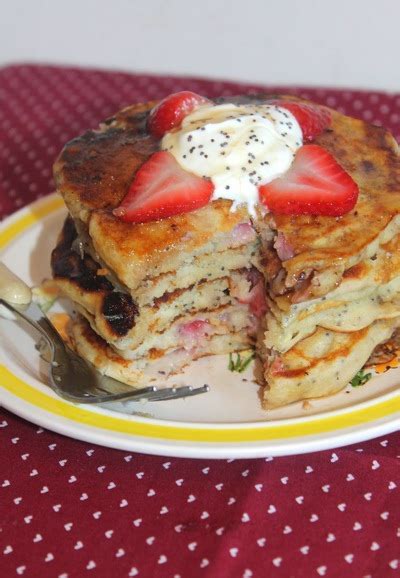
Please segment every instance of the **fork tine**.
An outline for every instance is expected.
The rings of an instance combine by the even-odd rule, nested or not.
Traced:
[[[155,386],[152,386],[129,391],[122,392],[117,394],[113,393],[106,393],[106,390],[102,390],[98,389],[96,400],[90,399],[83,399],[78,402],[83,403],[104,403],[109,402],[130,400],[134,401],[138,401],[147,400],[152,394],[157,392],[157,388]]]
[[[178,399],[195,396],[209,391],[209,386],[205,384],[201,387],[195,388],[192,386],[183,386],[172,388],[164,388],[159,390],[149,397],[148,401],[164,401]]]

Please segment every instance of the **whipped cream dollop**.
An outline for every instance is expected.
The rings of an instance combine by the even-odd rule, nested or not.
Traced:
[[[213,200],[221,198],[233,201],[232,210],[241,204],[247,204],[250,214],[255,215],[255,207],[259,201],[258,186],[263,185],[284,174],[290,167],[296,152],[303,144],[302,132],[299,124],[291,112],[274,104],[234,105],[229,103],[218,105],[204,105],[185,117],[179,130],[164,134],[161,145],[162,149],[169,151],[184,169],[197,175],[211,179],[214,186]]]

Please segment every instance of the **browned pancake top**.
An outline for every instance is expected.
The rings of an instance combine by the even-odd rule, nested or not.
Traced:
[[[89,131],[68,143],[64,148],[54,166],[54,174],[57,188],[62,194],[72,214],[77,217],[82,211],[87,215],[87,211],[116,208],[127,193],[137,168],[158,148],[158,141],[147,134],[145,120],[148,112],[155,103],[132,105],[106,121],[98,131]]]
[[[148,114],[157,101],[150,102],[131,105],[120,111],[100,125],[99,130],[90,130],[66,144],[54,165],[54,175],[57,189],[63,196],[72,215],[86,221],[91,211],[108,210],[117,207],[127,193],[137,170],[159,146],[160,141],[149,135],[146,126]],[[263,97],[255,96],[241,96],[229,98],[230,103],[261,102],[272,95]],[[215,99],[219,102],[227,99]]]
[[[121,255],[129,256],[134,254],[137,259],[154,258],[156,253],[162,254],[165,258],[177,248],[190,252],[213,240],[216,235],[229,232],[238,224],[246,220],[247,212],[241,207],[235,212],[230,211],[231,202],[221,199],[207,205],[198,210],[171,217],[163,220],[140,224],[125,223],[108,212],[94,212],[90,218],[89,231],[95,243],[106,243],[108,239]]]

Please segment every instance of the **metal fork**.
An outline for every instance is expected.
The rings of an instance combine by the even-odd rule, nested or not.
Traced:
[[[4,306],[7,310],[24,320],[41,334],[47,345],[47,353],[41,357],[49,362],[49,385],[61,397],[72,402],[89,404],[129,400],[163,401],[189,397],[207,392],[209,388],[208,384],[195,388],[191,386],[160,388],[153,386],[135,389],[112,378],[102,375],[90,364],[80,357],[66,345],[54,327],[38,306],[32,302],[26,305],[13,304],[0,298],[0,305]]]

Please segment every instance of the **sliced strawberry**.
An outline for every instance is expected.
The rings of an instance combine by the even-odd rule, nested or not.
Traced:
[[[199,106],[211,102],[204,97],[190,91],[182,91],[170,95],[163,99],[150,113],[148,121],[148,128],[152,135],[158,138],[162,138],[165,133],[180,126],[184,118]]]
[[[272,362],[269,366],[269,370],[272,376],[275,376],[284,375],[285,371],[285,368],[284,363],[282,358],[278,356],[274,358]]]
[[[209,202],[213,189],[211,181],[197,176],[184,170],[169,152],[161,151],[153,154],[141,167],[137,172],[129,190],[119,207],[112,212],[126,222],[145,222],[158,220],[182,213],[189,212],[204,206]]]
[[[249,294],[249,304],[250,310],[257,318],[261,318],[265,314],[267,310],[267,306],[265,290],[265,283],[263,279],[255,285]]]
[[[209,322],[199,319],[193,321],[182,324],[178,329],[182,344],[185,349],[190,349],[201,346],[205,341],[208,336],[213,334],[214,329]]]
[[[256,268],[253,267],[247,271],[246,278],[250,285],[245,288],[240,285],[232,285],[231,295],[237,299],[241,303],[248,304],[251,312],[258,318],[262,317],[265,313],[267,309],[265,284],[264,277]]]
[[[331,124],[331,115],[329,110],[318,105],[292,101],[276,100],[272,102],[280,107],[284,108],[293,114],[300,126],[303,134],[303,140],[308,142],[313,140],[317,136],[326,128]]]
[[[348,212],[355,206],[358,196],[358,187],[349,174],[342,168],[328,151],[317,145],[306,145],[299,149],[289,170],[281,177],[276,179],[265,185],[259,187],[260,200],[269,210],[278,214],[290,214],[294,215],[305,214],[339,216]]]

